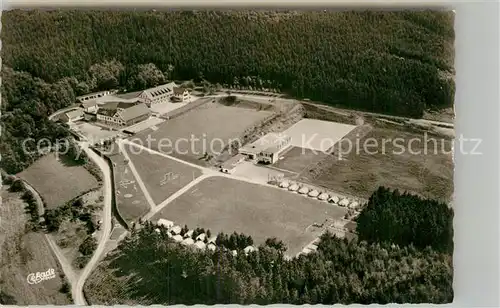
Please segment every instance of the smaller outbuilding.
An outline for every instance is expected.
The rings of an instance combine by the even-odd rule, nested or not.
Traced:
[[[207,249],[213,251],[217,250],[216,249],[216,246],[212,243],[210,243],[207,245]]]
[[[290,191],[294,191],[294,192],[298,190],[299,188],[300,187],[296,184],[292,184],[288,189]]]
[[[198,241],[200,241],[204,242],[206,238],[206,234],[204,233],[201,234],[196,237],[197,242]]]
[[[194,230],[190,230],[188,231],[184,234],[184,238],[191,238],[194,232]]]
[[[286,182],[281,182],[279,186],[282,188],[288,188],[290,185],[290,183]]]
[[[349,205],[350,201],[346,198],[345,198],[341,200],[338,204],[343,207],[347,207]]]

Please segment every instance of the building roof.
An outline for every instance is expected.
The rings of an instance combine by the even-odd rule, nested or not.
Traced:
[[[245,253],[249,253],[254,251],[256,250],[255,247],[251,246],[247,246],[244,250]]]
[[[67,117],[71,119],[73,118],[80,117],[80,116],[83,117],[84,113],[83,114],[83,110],[79,109],[71,111],[70,111],[66,113],[65,113]]]
[[[206,239],[206,234],[204,233],[200,234],[196,237],[196,240],[203,241]]]
[[[281,149],[283,144],[288,143],[292,140],[290,137],[281,133],[268,133],[256,141],[250,144],[248,144],[240,148],[240,152],[242,151],[251,153],[258,154],[264,151],[271,153],[276,153]]]
[[[216,250],[216,246],[212,243],[210,243],[207,245],[207,249],[214,251]]]
[[[140,97],[138,96],[144,91],[134,91],[136,92],[132,92],[117,94],[113,95],[118,98],[125,99],[132,99]]]
[[[94,92],[87,94],[79,96],[76,97],[77,100],[79,100],[83,98],[95,95],[102,94],[105,96],[106,95],[113,93],[113,91],[97,91],[99,92]]]
[[[124,121],[128,121],[145,115],[150,114],[150,111],[146,104],[142,103],[137,105],[136,105],[126,109],[122,112],[121,112],[120,116]]]
[[[212,237],[208,239],[208,243],[214,243],[215,245],[217,238],[217,236],[212,236]]]
[[[186,245],[190,245],[194,244],[194,240],[191,238],[185,238],[181,243],[181,244]]]
[[[179,235],[176,235],[172,237],[173,240],[177,242],[179,242],[183,241],[183,237]]]
[[[97,101],[94,99],[86,101],[85,101],[80,104],[85,108],[86,108],[90,107],[95,106],[97,105]]]
[[[176,87],[176,83],[171,82],[163,85],[158,86],[153,88],[147,89],[143,91],[149,99],[154,99],[155,97],[170,93],[172,93],[173,89]]]
[[[183,94],[187,89],[182,87],[174,87],[173,90],[174,94],[179,95],[179,94]]]
[[[191,238],[194,232],[194,230],[190,230],[184,234],[184,237],[187,238],[187,237]]]

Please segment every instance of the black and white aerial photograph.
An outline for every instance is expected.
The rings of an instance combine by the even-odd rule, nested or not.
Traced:
[[[344,9],[323,7],[306,9],[164,9],[13,9],[1,12],[1,108],[0,305],[95,305],[332,304],[451,303],[454,298],[453,265],[454,237],[454,156],[457,151],[474,151],[474,146],[457,149],[455,143],[455,13],[450,9]]]

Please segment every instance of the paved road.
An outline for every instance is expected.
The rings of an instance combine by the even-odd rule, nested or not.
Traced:
[[[98,242],[98,246],[89,262],[82,271],[77,283],[73,286],[72,291],[74,298],[74,304],[79,305],[87,305],[83,292],[83,287],[86,280],[99,261],[106,247],[106,242],[110,235],[112,226],[111,217],[112,219],[111,203],[112,199],[111,180],[111,175],[109,166],[105,160],[88,147],[88,143],[82,142],[80,145],[89,157],[91,159],[97,164],[103,173],[104,189],[104,204],[102,220],[102,229],[101,236]]]

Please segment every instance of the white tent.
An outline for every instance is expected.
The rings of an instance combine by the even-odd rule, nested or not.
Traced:
[[[287,182],[281,182],[279,186],[282,188],[287,188],[291,185]]]
[[[253,246],[247,246],[244,250],[245,253],[247,254],[256,250]]]
[[[158,225],[161,225],[167,228],[167,229],[173,227],[174,225],[174,223],[173,222],[166,219],[159,219],[157,222]]]
[[[350,203],[348,199],[346,198],[342,199],[339,203],[339,205],[343,207],[347,207],[349,204]]]
[[[327,193],[321,193],[318,197],[318,199],[324,201],[328,200],[329,196]]]
[[[349,208],[354,209],[358,209],[359,205],[360,204],[356,201],[353,201],[349,206]]]
[[[211,243],[207,245],[207,249],[214,251],[216,250],[216,246],[213,244]]]
[[[194,244],[194,240],[191,238],[186,238],[180,243],[182,244],[188,246],[186,245],[190,245]]]
[[[177,235],[178,233],[179,235],[182,229],[180,226],[175,226],[170,229],[170,230],[172,233],[173,234]]]
[[[207,242],[210,243],[211,243],[215,244],[217,239],[217,236],[211,236],[213,237],[209,238]]]
[[[307,194],[311,197],[315,197],[314,198],[318,197],[319,193],[317,190],[312,190]]]
[[[190,230],[184,234],[184,238],[191,238],[194,232],[194,230]]]
[[[308,188],[304,186],[305,187],[300,188],[300,190],[298,192],[301,194],[307,194],[309,192],[309,188]]]
[[[328,201],[332,203],[337,204],[339,201],[339,197],[337,196],[331,196],[331,197]]]
[[[183,240],[182,236],[178,235],[176,235],[172,237],[173,240],[177,242],[179,242],[183,241]]]
[[[205,240],[206,236],[206,234],[204,233],[201,234],[196,237],[196,240],[204,242],[203,241]]]
[[[288,190],[291,191],[297,191],[299,188],[300,187],[296,184],[291,184],[293,185],[289,186]]]
[[[202,250],[206,248],[206,244],[205,243],[201,241],[198,241],[193,245],[197,248],[202,249]]]

